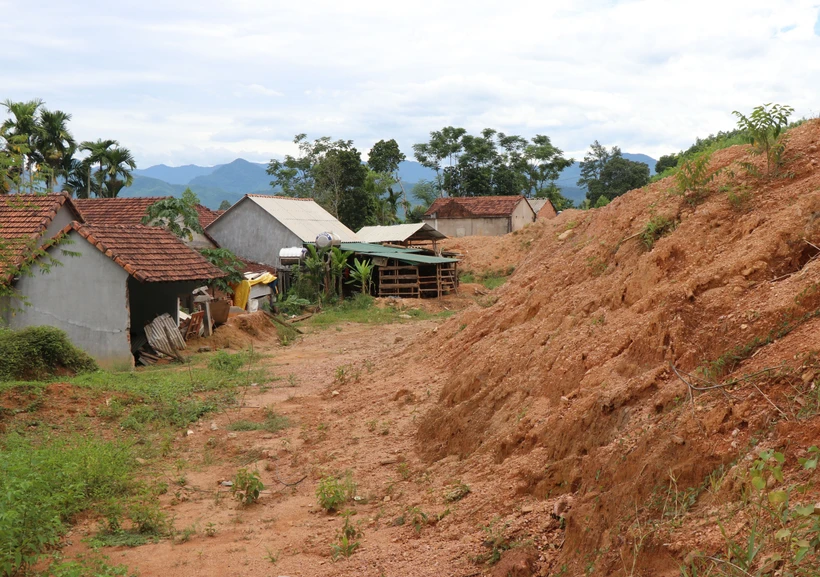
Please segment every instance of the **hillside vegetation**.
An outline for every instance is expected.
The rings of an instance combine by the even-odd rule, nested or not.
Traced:
[[[406,362],[431,365],[445,377],[438,403],[421,418],[416,445],[428,462],[455,459],[497,488],[497,502],[510,502],[528,495],[555,504],[555,520],[541,520],[540,531],[563,530],[566,538],[559,550],[545,547],[532,562],[542,568],[540,574],[715,575],[817,575],[820,534],[820,494],[812,482],[820,427],[820,368],[817,335],[820,328],[820,170],[820,121],[811,120],[789,132],[780,168],[766,177],[766,158],[750,154],[750,146],[733,146],[701,159],[700,169],[690,180],[667,178],[618,198],[604,208],[584,212],[571,210],[509,238],[512,243],[528,242],[529,252],[494,298],[450,320]]]

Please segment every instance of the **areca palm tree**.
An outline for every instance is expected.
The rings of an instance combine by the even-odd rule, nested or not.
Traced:
[[[87,176],[86,182],[87,186],[85,197],[90,197],[92,192],[92,180],[97,180],[93,185],[93,191],[96,196],[103,196],[101,193],[105,176],[104,169],[108,155],[113,147],[118,146],[118,141],[109,139],[105,140],[99,138],[96,142],[88,141],[83,141],[80,145],[79,150],[89,152],[89,156],[83,161],[83,166],[86,170]],[[98,164],[98,168],[94,175],[94,179],[91,178],[92,165]]]
[[[49,190],[53,190],[58,176],[67,176],[66,164],[68,159],[72,158],[76,148],[76,144],[72,135],[69,130],[67,125],[71,118],[71,115],[59,110],[51,111],[43,108],[40,113],[39,121],[34,141],[35,147],[41,161],[49,168],[48,181]]]
[[[89,197],[92,191],[96,196],[112,198],[116,197],[122,188],[131,185],[133,181],[131,171],[136,168],[136,162],[131,152],[126,148],[120,147],[116,140],[104,140],[100,139],[95,142],[87,141],[81,143],[80,149],[89,152],[89,156],[83,161],[83,166],[86,170],[87,180],[85,197]],[[98,167],[92,178],[91,173],[93,165]]]
[[[130,186],[133,182],[133,176],[130,172],[136,168],[136,162],[131,152],[126,148],[116,147],[110,151],[107,158],[107,162],[105,174],[105,189],[102,196],[113,198],[117,196],[120,190],[124,187]]]
[[[38,112],[44,102],[38,99],[22,102],[15,102],[7,98],[2,104],[11,116],[0,125],[0,135],[9,142],[13,141],[26,157],[26,168],[29,173],[30,184],[33,185],[33,168],[38,160],[38,154],[36,150],[35,143],[39,123]]]

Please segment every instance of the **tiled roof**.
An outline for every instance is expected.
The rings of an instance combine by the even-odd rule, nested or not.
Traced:
[[[74,201],[77,207],[83,215],[86,221],[94,225],[137,225],[142,224],[142,220],[150,206],[157,202],[172,197],[141,197],[121,198],[100,198],[78,199]],[[200,223],[203,229],[225,211],[213,211],[201,205],[196,205]]]
[[[67,193],[36,195],[29,194],[0,196],[0,272],[4,263],[10,263],[17,264],[28,250],[45,231],[63,205],[67,203],[76,219],[82,219]]]
[[[198,203],[195,208],[196,208],[199,218],[199,222],[203,229],[211,224],[215,220],[225,212],[225,210],[218,210],[214,211]]]
[[[509,217],[524,197],[520,196],[482,196],[480,197],[453,197],[436,199],[426,212],[424,216],[431,216],[435,214],[437,218],[461,218],[484,217]]]
[[[224,272],[211,264],[197,252],[187,246],[173,234],[161,228],[139,225],[90,225],[73,222],[63,229],[64,233],[75,231],[133,276],[141,282],[205,281],[225,276]]]

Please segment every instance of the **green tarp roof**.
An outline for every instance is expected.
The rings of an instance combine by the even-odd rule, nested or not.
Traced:
[[[393,247],[387,247],[379,244],[359,243],[341,243],[341,250],[348,251],[352,251],[358,254],[374,257],[392,258],[406,263],[417,264],[435,264],[454,263],[459,261],[457,259],[424,255],[419,253],[422,249],[408,249]]]

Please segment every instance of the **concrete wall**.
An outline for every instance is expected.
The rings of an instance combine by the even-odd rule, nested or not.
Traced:
[[[7,311],[3,314],[11,328],[45,325],[55,326],[64,330],[75,345],[89,353],[103,366],[133,366],[129,337],[129,314],[126,290],[128,275],[124,270],[72,230],[68,238],[74,242],[65,248],[81,255],[74,257],[61,254],[59,245],[49,251],[63,266],[53,266],[47,274],[35,269],[33,276],[20,278],[15,284],[16,291],[27,300],[28,305],[19,302],[11,304],[18,311]]]
[[[47,228],[44,234],[40,237],[39,246],[50,240],[60,232],[67,225],[76,219],[72,211],[64,204],[58,211],[54,218]],[[71,250],[70,245],[66,249]]]
[[[303,241],[250,199],[243,199],[229,211],[209,226],[207,231],[221,247],[230,250],[242,258],[278,267],[278,256],[281,248],[303,245]]]
[[[512,214],[511,221],[512,219],[512,231],[519,230],[528,224],[530,224],[536,220],[536,214],[526,200],[522,200],[516,207]]]
[[[424,222],[431,225],[437,230],[450,237],[477,236],[497,236],[510,233],[510,217],[497,217],[493,218],[453,218],[441,219],[425,218]]]

